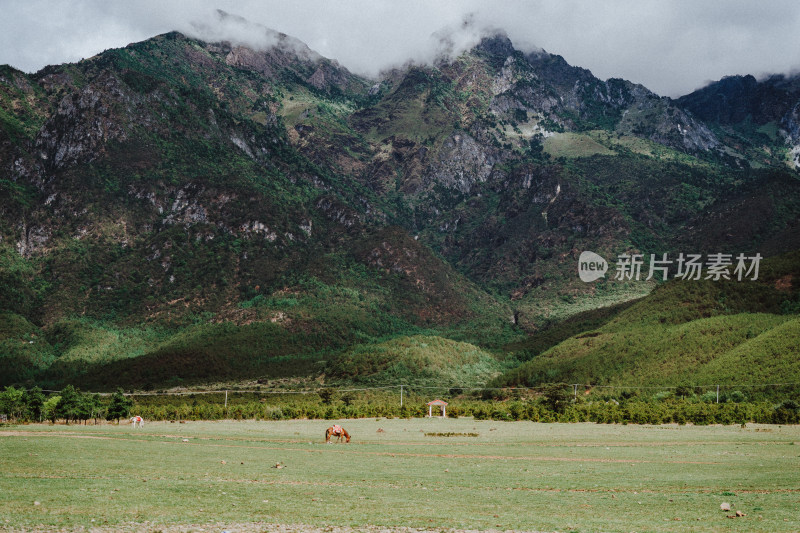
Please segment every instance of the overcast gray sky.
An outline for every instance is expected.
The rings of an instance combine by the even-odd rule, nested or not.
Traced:
[[[764,74],[800,71],[800,3],[795,0],[746,1],[740,0],[607,0],[602,2],[570,0],[431,1],[345,0],[196,0],[192,1],[140,0],[117,2],[106,0],[0,0],[0,61],[31,73],[49,64],[75,61],[171,30],[197,34],[197,23],[213,28],[217,8],[299,38],[322,55],[333,58],[354,72],[374,76],[382,69],[407,61],[428,61],[437,53],[435,35],[449,34],[458,46],[469,46],[485,28],[503,29],[520,50],[539,48],[564,56],[570,64],[587,68],[600,78],[620,77],[642,84],[662,95],[679,96],[729,74]],[[234,40],[242,29],[226,25],[216,28],[214,37],[229,33]],[[473,22],[464,30],[465,18]]]

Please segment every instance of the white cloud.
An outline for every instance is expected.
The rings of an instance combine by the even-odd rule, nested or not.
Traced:
[[[221,38],[228,33],[247,43],[262,38],[254,28],[213,20],[217,8],[296,37],[324,56],[334,58],[355,72],[374,75],[382,69],[408,61],[431,61],[442,48],[436,37],[447,31],[456,49],[473,44],[484,27],[504,29],[519,49],[540,47],[563,56],[573,65],[589,68],[598,78],[621,77],[642,84],[663,95],[678,96],[726,75],[797,71],[800,66],[800,4],[787,0],[758,3],[742,0],[713,2],[633,0],[586,2],[577,0],[429,1],[349,0],[331,1],[226,0],[109,2],[98,0],[64,2],[40,0],[0,0],[0,61],[31,72],[49,64],[73,61],[169,31],[197,32],[198,24],[205,24],[210,36]],[[466,16],[473,24],[461,28]]]

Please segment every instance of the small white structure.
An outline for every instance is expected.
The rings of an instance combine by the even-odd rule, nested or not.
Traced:
[[[446,417],[446,407],[448,403],[440,399],[436,399],[427,403],[429,410],[429,417],[432,417],[432,407],[437,406],[441,407],[441,417]]]

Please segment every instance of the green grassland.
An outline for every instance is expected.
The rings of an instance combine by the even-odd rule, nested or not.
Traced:
[[[351,444],[323,444],[326,421],[146,423],[142,430],[126,425],[34,425],[0,428],[0,504],[3,509],[1,529],[12,531],[106,531],[159,531],[169,527],[268,530],[270,524],[305,524],[312,526],[451,528],[553,531],[770,531],[796,531],[800,526],[797,509],[800,428],[796,426],[630,426],[583,424],[545,424],[432,418],[339,420],[352,436]],[[731,504],[731,512],[719,509],[722,502]],[[728,519],[738,510],[746,516]]]
[[[586,157],[593,155],[615,155],[613,151],[599,143],[588,135],[581,133],[576,133],[567,132],[563,133],[556,133],[549,137],[544,141],[544,151],[554,158],[563,157],[569,158]]]

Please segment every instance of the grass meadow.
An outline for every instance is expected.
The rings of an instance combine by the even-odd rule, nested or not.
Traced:
[[[140,430],[124,424],[0,426],[0,530],[134,530],[157,531],[178,526],[237,531],[234,525],[258,523],[253,531],[266,530],[266,524],[305,524],[309,526],[404,526],[440,530],[444,528],[556,531],[800,531],[800,426],[650,426],[481,421],[470,419],[380,419],[338,420],[352,435],[351,444],[324,444],[324,431],[333,421],[309,420],[148,423]],[[731,511],[721,511],[722,502],[731,504]],[[746,516],[728,519],[739,510]]]

